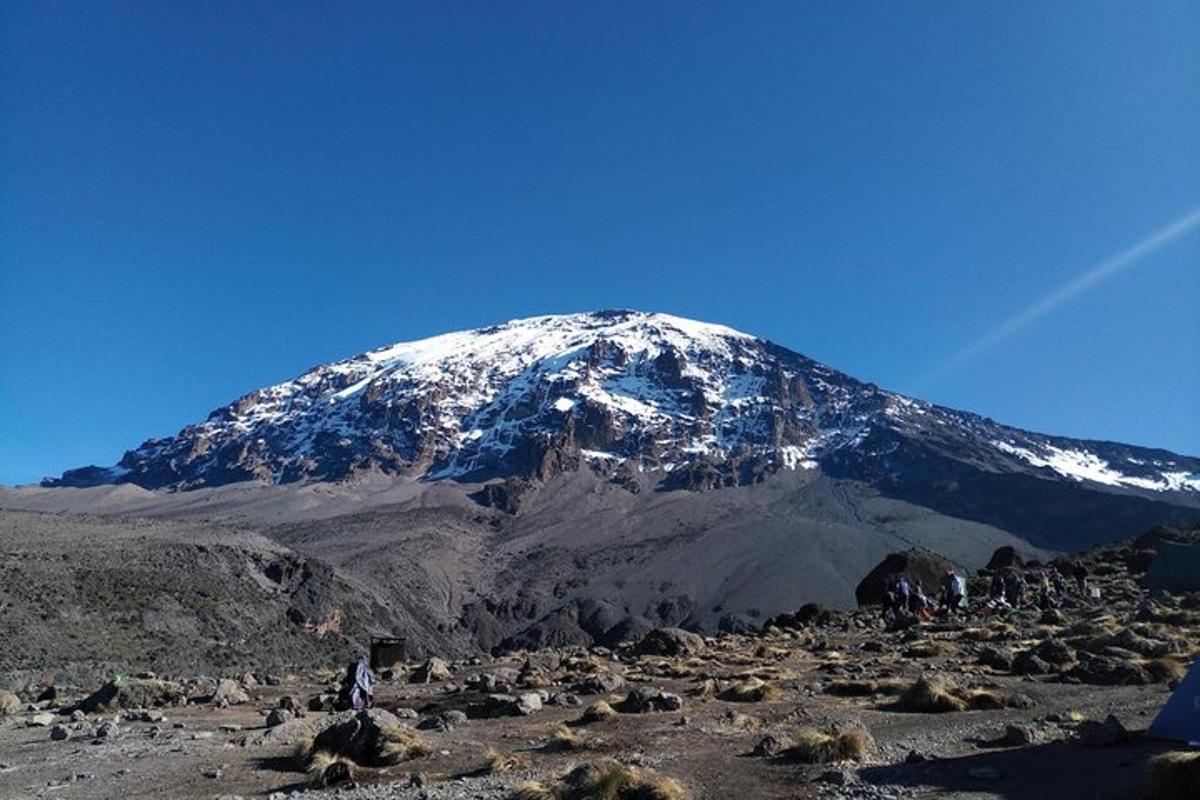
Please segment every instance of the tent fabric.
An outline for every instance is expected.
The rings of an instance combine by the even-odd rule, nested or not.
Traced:
[[[1162,541],[1156,545],[1157,555],[1148,568],[1143,582],[1146,589],[1161,589],[1178,592],[1189,591],[1200,591],[1200,545],[1191,545]]]
[[[1200,658],[1192,664],[1188,673],[1161,710],[1149,729],[1149,735],[1155,738],[1179,741],[1188,743],[1200,742]]]

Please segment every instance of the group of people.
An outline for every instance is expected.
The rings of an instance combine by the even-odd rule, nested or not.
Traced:
[[[934,597],[926,593],[920,581],[910,582],[904,574],[897,573],[889,577],[885,588],[884,603],[884,619],[891,622],[901,618],[910,617],[927,620],[937,616],[953,615],[965,609],[967,600],[967,581],[953,569],[948,569],[942,579],[939,596]]]
[[[1045,610],[1058,606],[1069,591],[1071,583],[1064,573],[1065,566],[1056,563],[1036,571],[1030,579],[1016,569],[1010,569],[994,574],[990,581],[988,601],[991,605],[1018,608],[1032,606]],[[1084,596],[1088,594],[1087,569],[1081,564],[1070,568],[1078,593]]]
[[[1035,607],[1044,610],[1058,606],[1071,585],[1064,571],[1069,571],[1081,595],[1087,595],[1087,569],[1080,564],[1070,568],[1057,563],[1039,570],[1030,578],[1014,567],[992,574],[987,597],[976,611],[986,612],[1010,608]],[[936,597],[925,592],[920,581],[910,581],[906,575],[898,572],[890,576],[885,585],[883,608],[884,619],[889,623],[902,619],[916,618],[923,620],[957,615],[968,611],[967,579],[951,567],[942,576]]]

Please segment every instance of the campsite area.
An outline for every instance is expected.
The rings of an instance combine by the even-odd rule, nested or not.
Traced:
[[[249,673],[227,676],[130,675],[101,686],[33,686],[0,701],[0,796],[7,798],[243,797],[458,798],[533,800],[596,797],[574,783],[591,774],[624,783],[629,792],[612,797],[683,798],[927,798],[1031,800],[1054,796],[1103,800],[1194,798],[1196,757],[1186,755],[1187,742],[1200,738],[1200,670],[1186,668],[1200,644],[1200,593],[1144,588],[1160,572],[1153,565],[1161,531],[1131,544],[1098,548],[1081,559],[1091,576],[1087,593],[1065,593],[1052,609],[1025,607],[983,617],[883,624],[877,606],[846,614],[810,606],[769,621],[761,632],[704,637],[679,629],[658,629],[613,649],[566,647],[449,662],[434,658],[378,666],[374,708],[363,712],[332,710],[343,670],[333,666],[277,674]],[[1041,565],[1008,566],[1034,576]]]

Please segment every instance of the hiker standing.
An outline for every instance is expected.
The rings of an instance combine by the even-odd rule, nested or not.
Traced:
[[[375,677],[365,657],[360,655],[356,661],[348,665],[347,671],[343,679],[338,699],[337,707],[343,710],[348,709],[361,710],[373,706],[373,685]]]
[[[1061,597],[1066,594],[1066,579],[1063,575],[1058,565],[1055,565],[1050,577],[1055,593]]]
[[[1051,595],[1051,587],[1050,578],[1047,572],[1043,571],[1040,576],[1039,585],[1039,607],[1043,610],[1047,610],[1054,606]]]
[[[1087,587],[1088,569],[1081,563],[1077,563],[1073,569],[1073,575],[1076,580],[1080,595],[1087,596]]]
[[[912,589],[905,576],[901,573],[896,583],[896,593],[897,613],[902,614],[907,612],[911,601]]]
[[[1026,585],[1023,577],[1015,571],[1009,571],[1005,576],[1004,580],[1005,588],[1005,597],[1010,606],[1017,608],[1021,606]]]
[[[928,603],[920,581],[916,581],[909,599],[908,608],[909,612],[915,615],[919,615],[920,613]]]
[[[965,598],[965,580],[958,576],[953,569],[947,569],[942,583],[943,595],[943,604],[950,613],[957,610],[963,605]]]
[[[373,691],[374,675],[365,657],[360,655],[356,664],[354,685],[351,694],[351,702],[354,710],[361,710],[373,705]]]

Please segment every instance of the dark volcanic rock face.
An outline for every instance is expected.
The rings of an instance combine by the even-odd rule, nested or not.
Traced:
[[[881,390],[777,345],[724,327],[658,314],[616,311],[534,318],[387,347],[313,369],[294,380],[253,392],[170,438],[149,440],[110,468],[84,467],[45,482],[52,487],[128,483],[151,489],[188,489],[239,482],[341,481],[369,471],[434,480],[486,481],[497,477],[542,482],[583,469],[596,471],[633,490],[642,486],[700,491],[757,484],[784,469],[868,483],[883,493],[949,515],[993,524],[1051,546],[1068,526],[1075,545],[1197,515],[1200,504],[1200,459],[1118,444],[1041,436]],[[521,501],[513,485],[480,494],[479,502],[515,513]],[[1094,522],[1079,527],[1080,508]],[[1105,530],[1116,519],[1120,531]]]

